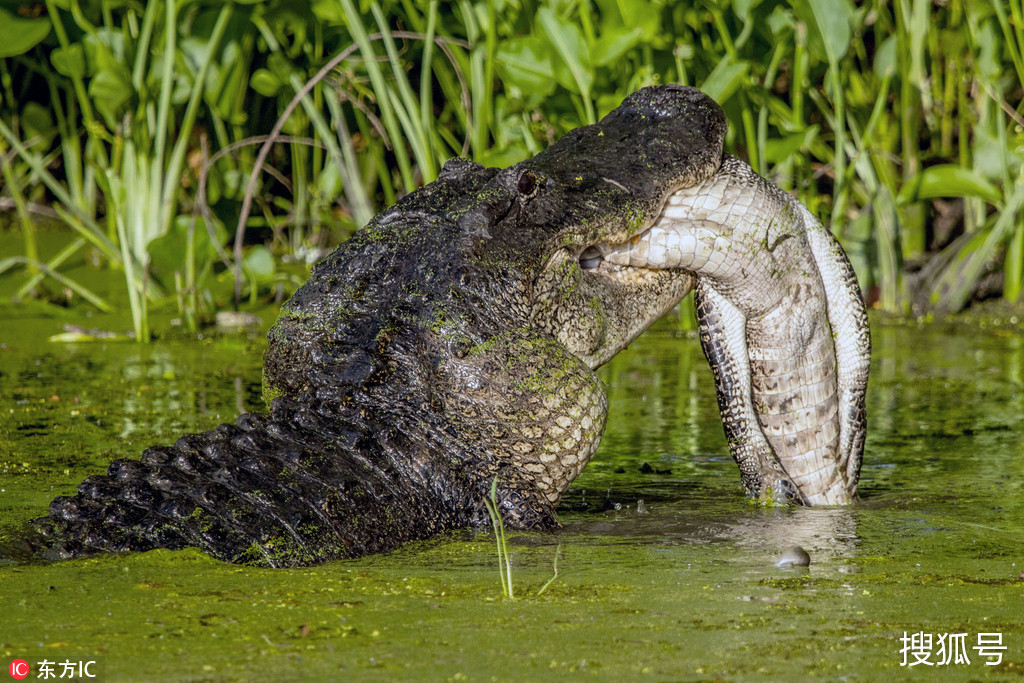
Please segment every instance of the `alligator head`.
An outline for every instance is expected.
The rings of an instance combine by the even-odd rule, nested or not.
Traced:
[[[640,90],[595,125],[574,130],[537,157],[500,171],[460,160],[447,163],[438,179],[399,201],[316,266],[308,282],[287,303],[270,334],[263,370],[269,415],[247,414],[205,433],[181,437],[173,446],[148,448],[139,460],[114,461],[107,475],[89,477],[74,496],[53,500],[49,516],[38,521],[34,546],[54,558],[96,552],[196,546],[223,560],[288,567],[388,550],[406,541],[465,525],[488,523],[483,501],[495,477],[502,517],[518,529],[555,526],[554,506],[597,448],[608,409],[603,387],[593,372],[690,291],[695,275],[683,267],[625,262],[602,257],[607,246],[644,242],[658,226],[670,197],[712,181],[720,172],[725,121],[719,106],[695,89],[665,86]],[[749,490],[760,492],[770,465],[743,474]],[[743,339],[742,329],[720,331],[721,336]]]

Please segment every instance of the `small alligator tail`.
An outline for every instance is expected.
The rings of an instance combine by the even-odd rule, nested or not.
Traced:
[[[29,542],[36,554],[54,560],[96,553],[196,547],[224,561],[274,567],[299,566],[390,550],[407,541],[457,525],[459,516],[427,491],[414,487],[382,450],[376,463],[359,454],[361,437],[340,431],[334,421],[299,405],[278,398],[269,417],[245,413],[233,424],[223,424],[212,430],[179,438],[172,446],[148,448],[139,460],[116,460],[105,475],[91,476],[80,484],[76,495],[54,499],[48,516],[33,521],[36,532]]]
[[[827,325],[821,324],[798,355],[763,344],[750,349],[752,396],[761,428],[780,462],[799,492],[803,503],[807,505],[838,505],[850,503],[850,497],[844,461],[839,458],[840,433],[841,429],[836,384],[836,366],[830,330]]]

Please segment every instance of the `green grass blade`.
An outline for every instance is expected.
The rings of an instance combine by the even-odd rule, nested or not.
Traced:
[[[387,89],[392,101],[392,106],[401,123],[406,137],[409,141],[424,182],[430,182],[437,177],[437,165],[432,153],[429,134],[430,126],[423,126],[419,110],[419,102],[410,85],[402,61],[390,32],[387,21],[377,3],[373,2],[370,7],[377,24],[385,48],[397,88],[397,95],[394,88]]]
[[[992,226],[986,231],[979,231],[959,252],[956,258],[942,274],[939,282],[937,306],[942,311],[957,312],[965,306],[985,266],[990,262],[999,246],[1020,230],[1017,224],[1024,201],[1024,174],[1018,178],[1013,192],[1007,200],[1005,206]]]
[[[424,40],[420,76],[419,110],[420,116],[420,123],[422,130],[429,131],[433,129],[434,120],[433,91],[434,80],[432,76],[433,70],[434,48],[434,39],[437,28],[437,20],[439,0],[431,0],[428,7],[427,24]]]
[[[76,281],[51,268],[48,264],[38,261],[33,261],[24,257],[17,256],[4,259],[0,264],[0,273],[18,264],[24,264],[30,266],[55,280],[64,287],[74,292],[104,312],[114,312],[114,307],[107,301]]]
[[[381,111],[381,117],[392,143],[393,149],[406,190],[410,192],[415,189],[416,184],[400,126],[396,120],[390,99],[387,95],[387,85],[368,34],[362,23],[362,19],[351,0],[340,0],[346,19],[347,26],[359,48],[362,57]]]
[[[159,234],[165,233],[170,224],[171,214],[178,203],[173,199],[180,186],[181,171],[185,156],[191,142],[191,132],[196,120],[206,84],[206,78],[214,55],[218,50],[232,14],[233,3],[225,3],[221,9],[208,43],[208,58],[203,63],[193,85],[184,114],[175,133],[159,126],[156,134],[159,141],[172,134],[178,137],[165,172],[163,165],[159,167],[163,180],[160,197],[162,212],[152,214],[161,216]],[[158,155],[156,161],[161,161]]]
[[[109,240],[100,226],[76,204],[64,186],[48,170],[41,156],[26,149],[4,122],[0,118],[0,132],[18,155],[32,170],[53,194],[68,213],[75,218],[71,225],[76,228],[109,259],[115,262],[120,260],[116,248]]]
[[[1019,301],[1024,287],[1024,223],[1017,226],[1010,241],[1004,261],[1004,278],[1003,295],[1006,300],[1013,302]]]
[[[1001,203],[1002,194],[995,186],[980,174],[970,169],[961,167],[955,164],[941,164],[926,168],[913,176],[900,191],[898,199],[901,204],[936,197],[964,197],[969,196],[978,197],[996,206]]]
[[[83,238],[79,237],[63,247],[57,254],[46,263],[49,269],[54,271],[68,259],[72,255],[84,246],[86,242]],[[42,271],[31,276],[17,291],[15,295],[18,298],[22,298],[28,295],[43,278],[44,274]]]
[[[334,163],[336,163],[343,182],[343,191],[348,201],[356,225],[360,227],[368,223],[373,217],[372,205],[365,188],[362,184],[357,155],[351,139],[340,103],[336,97],[328,97],[327,102],[328,108],[336,123],[338,140],[340,145],[340,153],[336,156],[332,149],[329,153]],[[320,123],[313,119],[318,131]]]

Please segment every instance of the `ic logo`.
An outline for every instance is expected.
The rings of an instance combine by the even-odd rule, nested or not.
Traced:
[[[22,680],[28,676],[30,669],[29,665],[25,660],[19,659],[14,659],[9,666],[9,671],[12,678]]]

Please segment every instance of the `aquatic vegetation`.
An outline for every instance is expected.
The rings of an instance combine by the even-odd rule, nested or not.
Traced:
[[[45,2],[45,10],[20,16],[0,8],[0,138],[3,178],[0,206],[14,211],[23,234],[23,254],[0,261],[0,271],[24,270],[13,292],[22,299],[52,282],[99,308],[130,304],[139,338],[145,339],[150,308],[176,308],[190,326],[240,298],[292,286],[280,266],[286,258],[306,263],[415,186],[434,179],[443,160],[462,154],[486,164],[505,165],[535,154],[569,129],[596,120],[642,84],[676,82],[701,87],[723,104],[732,125],[727,147],[812,208],[840,237],[872,302],[889,311],[957,311],[981,288],[1017,301],[1024,286],[1024,89],[1024,11],[1021,0],[934,3],[833,0],[791,4],[779,0],[725,4],[634,2],[412,3],[350,2],[185,3],[175,0],[138,4],[94,0],[83,3]],[[124,297],[105,298],[62,272],[82,254],[124,273]],[[38,211],[54,212],[72,229],[56,252],[41,254],[31,221]],[[299,104],[287,115],[261,175],[251,144],[269,132],[297,95]],[[238,226],[248,176],[255,179],[256,210]],[[342,54],[325,78],[313,83],[310,77]]]
[[[558,561],[562,551],[562,545],[560,542],[556,548],[556,549],[552,564],[553,575],[538,589],[537,594],[539,596],[543,594],[559,576],[558,565]]]
[[[490,491],[490,497],[483,499],[491,522],[495,538],[497,559],[503,594],[505,598],[514,599],[514,593],[510,558],[505,530],[496,495],[498,476],[493,479]]]
[[[918,632],[936,634],[966,632],[972,649],[980,633],[1001,632],[1007,649],[996,666],[969,649],[971,663],[928,668],[947,679],[1008,680],[1021,672],[1021,536],[1024,532],[1024,480],[1019,452],[1024,420],[1022,324],[1004,321],[960,327],[874,320],[876,352],[868,401],[871,419],[860,504],[845,510],[758,508],[744,502],[722,432],[712,379],[696,339],[665,320],[599,371],[608,382],[611,413],[602,447],[565,499],[559,535],[517,533],[511,540],[517,599],[500,599],[494,583],[495,543],[490,536],[459,532],[382,555],[303,569],[269,571],[220,563],[194,550],[106,556],[44,565],[0,563],[6,607],[0,614],[0,655],[35,662],[102,658],[106,679],[172,681],[192,677],[234,681],[301,678],[389,680],[490,679],[544,680],[566,673],[613,679],[873,679],[903,672],[900,638]],[[263,341],[229,335],[195,344],[158,339],[148,347],[111,343],[45,344],[52,320],[24,317],[0,330],[0,429],[0,546],[26,519],[43,514],[52,495],[72,492],[83,476],[104,470],[109,461],[173,433],[199,430],[260,405],[259,362]],[[806,548],[814,560],[807,570],[776,569],[773,562],[793,543]],[[549,579],[559,543],[558,578],[537,600],[527,598]],[[640,498],[645,500],[646,515],[623,503]]]

